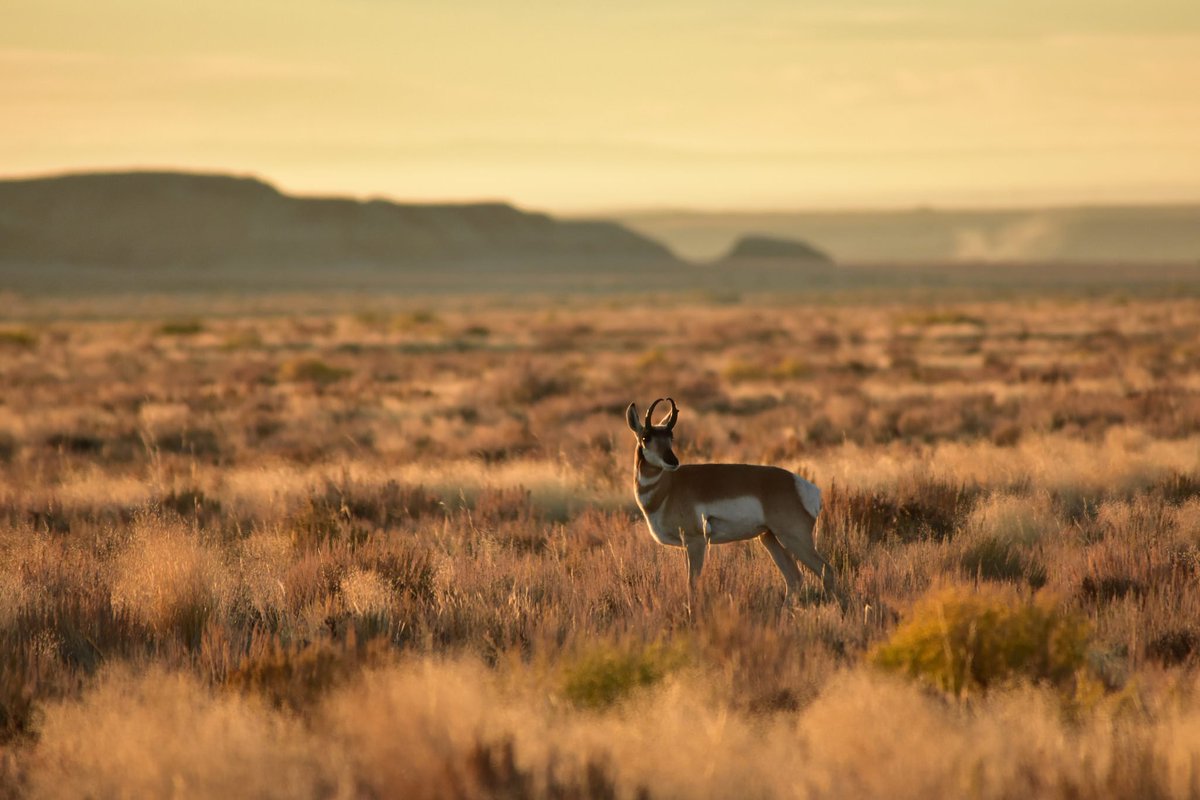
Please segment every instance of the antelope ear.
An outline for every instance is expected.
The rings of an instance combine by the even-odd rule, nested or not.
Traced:
[[[635,404],[631,402],[626,411],[626,419],[628,427],[638,436],[642,435],[643,430],[642,426],[638,420]]]

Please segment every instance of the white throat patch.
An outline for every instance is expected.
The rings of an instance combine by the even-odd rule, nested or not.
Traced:
[[[680,465],[669,465],[661,459],[657,453],[647,448],[642,447],[643,456],[651,465],[659,469],[667,471],[674,471],[678,469]]]

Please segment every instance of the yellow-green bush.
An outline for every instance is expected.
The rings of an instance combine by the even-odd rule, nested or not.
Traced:
[[[175,320],[165,322],[159,326],[158,332],[163,335],[174,336],[190,336],[204,332],[205,328],[204,323],[199,320],[189,319],[184,320]]]
[[[807,362],[791,357],[785,357],[772,367],[769,376],[778,381],[806,379],[813,374],[813,369]]]
[[[661,681],[667,674],[683,665],[684,657],[678,649],[661,645],[641,646],[623,646],[607,644],[587,650],[563,668],[563,694],[574,706],[595,709],[608,707],[620,701],[637,689],[651,686]]]
[[[751,361],[735,358],[728,362],[722,371],[722,376],[727,380],[734,383],[770,380],[778,382],[809,378],[813,372],[812,366],[806,362],[792,357],[785,357],[773,363],[766,361]]]
[[[308,382],[322,386],[334,383],[349,376],[352,371],[332,366],[318,358],[297,358],[283,362],[279,367],[278,376],[281,381],[288,382]]]
[[[7,345],[24,349],[33,349],[38,344],[38,338],[36,334],[31,331],[24,328],[13,328],[0,328],[0,345]]]
[[[722,371],[722,377],[732,383],[764,380],[768,375],[768,369],[763,365],[738,358],[734,358],[727,363]]]
[[[1023,680],[1066,686],[1084,667],[1090,629],[1079,615],[1063,610],[1046,594],[1025,601],[1010,589],[990,588],[974,591],[960,586],[937,590],[920,601],[887,642],[875,648],[869,656],[871,663],[888,671],[901,673],[961,698],[997,686]]]
[[[645,351],[638,356],[635,363],[636,369],[646,369],[654,367],[660,367],[666,365],[667,359],[665,351],[660,347],[655,347]]]

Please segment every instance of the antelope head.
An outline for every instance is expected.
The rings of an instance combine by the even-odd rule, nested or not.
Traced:
[[[639,421],[635,404],[631,402],[626,411],[627,423],[638,439],[638,456],[649,462],[652,466],[669,471],[677,470],[680,465],[678,459],[672,451],[673,429],[678,418],[678,408],[672,398],[665,398],[672,408],[669,413],[661,419],[657,425],[652,422],[652,415],[655,408],[664,398],[659,398],[654,401],[647,410],[643,421]]]

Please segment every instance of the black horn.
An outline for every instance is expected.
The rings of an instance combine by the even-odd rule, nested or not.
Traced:
[[[671,406],[671,410],[668,418],[666,419],[665,426],[668,431],[672,430],[676,423],[678,418],[679,410],[672,398],[668,397],[667,400]]]
[[[653,411],[658,403],[662,402],[663,398],[658,398],[650,405],[646,412],[644,425],[645,433],[648,435],[651,431],[653,427],[652,418]]]

